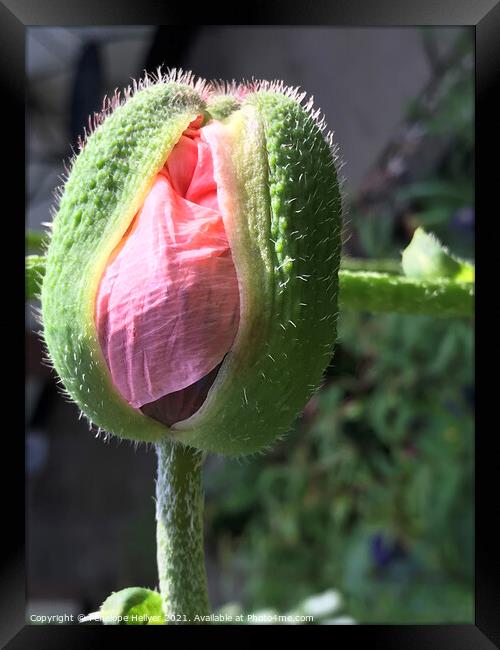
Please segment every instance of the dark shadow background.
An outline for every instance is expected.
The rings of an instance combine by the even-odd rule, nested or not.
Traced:
[[[236,601],[247,610],[270,607],[288,611],[308,596],[334,589],[343,599],[332,615],[369,623],[472,622],[472,511],[473,414],[472,331],[470,322],[345,313],[341,315],[339,344],[323,391],[311,403],[289,437],[265,457],[239,462],[209,457],[206,467],[206,544],[210,594],[214,608]],[[27,227],[38,231],[48,221],[53,189],[90,113],[99,110],[104,96],[158,65],[188,69],[205,78],[278,78],[307,90],[322,108],[341,148],[347,210],[345,252],[359,257],[396,259],[417,225],[424,225],[460,254],[473,257],[473,32],[462,28],[406,28],[376,29],[217,27],[28,28],[27,77],[28,198]],[[155,587],[154,494],[155,454],[125,443],[95,441],[73,405],[63,401],[47,368],[41,364],[41,348],[30,308],[27,312],[27,394],[28,592],[30,613],[85,613],[95,610],[110,592],[132,585]]]

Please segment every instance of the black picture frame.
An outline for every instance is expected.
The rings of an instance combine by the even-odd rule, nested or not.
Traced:
[[[27,26],[128,25],[188,24],[196,17],[197,24],[276,24],[353,26],[466,25],[474,27],[476,42],[476,208],[482,228],[498,209],[493,195],[498,167],[493,156],[500,112],[495,90],[500,77],[500,2],[496,0],[421,0],[417,3],[398,0],[316,0],[312,2],[285,0],[256,1],[238,9],[239,14],[220,3],[211,8],[161,2],[124,2],[49,0],[3,0],[0,4],[0,75],[2,87],[2,108],[5,112],[3,143],[12,163],[6,179],[9,197],[12,201],[9,222],[23,225],[10,239],[7,247],[14,257],[13,267],[23,279],[24,235],[23,202],[14,198],[24,196],[24,179],[22,159],[25,128],[25,36]],[[492,426],[483,421],[476,431],[476,592],[475,625],[388,626],[384,625],[334,626],[326,628],[299,626],[292,629],[300,643],[300,636],[320,633],[333,643],[366,643],[369,648],[431,648],[464,650],[500,647],[500,545],[495,523],[498,464],[495,452],[496,433],[494,419]],[[0,643],[11,650],[32,648],[94,648],[104,640],[118,640],[119,626],[112,632],[101,626],[28,626],[25,621],[24,446],[18,418],[12,418],[12,425],[5,425],[4,453],[12,472],[7,476],[4,468],[3,535],[6,549],[1,556],[0,591]],[[201,628],[149,628],[141,633],[141,642],[148,646],[159,632],[170,640],[180,634],[184,642],[201,633],[205,639],[222,634],[230,639],[243,628],[213,626]],[[11,344],[24,328],[3,317],[2,332],[9,341],[7,352],[10,394],[22,394],[17,347]],[[479,404],[493,404],[494,379],[479,382]],[[15,280],[7,283],[13,291],[8,313],[25,313]],[[291,631],[266,625],[265,634],[273,635]],[[259,633],[256,626],[243,629],[248,638]],[[489,238],[483,234],[475,239],[480,249]],[[482,277],[484,256],[477,261],[478,278]],[[487,337],[483,336],[476,346],[478,358]],[[482,283],[479,279],[478,305],[481,316]],[[9,397],[4,403],[4,411],[11,406]],[[135,633],[127,628],[128,641]]]

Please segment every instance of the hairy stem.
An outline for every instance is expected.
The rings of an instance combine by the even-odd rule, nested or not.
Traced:
[[[349,271],[342,268],[339,272],[339,304],[341,309],[352,309],[358,311],[385,312],[396,312],[402,314],[422,314],[444,318],[458,318],[474,315],[474,282],[460,282],[445,278],[437,278],[430,280],[417,279],[391,273],[376,273],[372,271]],[[26,258],[26,300],[30,300],[36,296],[45,270],[45,259],[37,255],[31,255]]]
[[[339,276],[340,285],[339,296],[339,308],[375,312],[393,312],[405,314],[418,314],[449,318],[454,317],[471,317],[474,311],[474,284],[442,278],[426,280],[373,272],[362,272],[340,271]]]
[[[202,468],[203,456],[192,448],[168,441],[156,444],[158,460],[158,471],[156,487],[157,551],[160,590],[167,624],[194,624],[203,622],[198,618],[209,615],[209,607],[204,559],[203,534],[203,511]]]
[[[440,278],[425,280],[387,273],[379,273],[368,271],[357,271],[339,270],[339,304],[341,309],[376,312],[393,312],[407,314],[420,314],[446,318],[461,317],[471,317],[474,312],[474,282],[459,282],[450,279]],[[26,261],[26,300],[36,297],[44,272],[44,258],[39,256],[27,256]]]

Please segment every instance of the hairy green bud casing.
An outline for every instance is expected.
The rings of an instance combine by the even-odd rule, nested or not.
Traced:
[[[245,86],[193,83],[190,76],[171,75],[154,83],[144,82],[98,124],[75,159],[54,220],[41,295],[45,341],[54,366],[67,392],[93,424],[112,434],[132,440],[155,442],[172,438],[201,450],[236,455],[254,452],[268,445],[287,429],[321,382],[322,374],[331,357],[336,336],[338,270],[340,257],[341,203],[331,136],[323,136],[324,125],[299,93],[278,83],[256,82]],[[131,406],[116,387],[99,342],[95,318],[96,295],[104,270],[145,200],[155,178],[186,129],[202,115],[204,136],[211,147],[217,196],[237,278],[239,295],[239,325],[232,347],[227,351],[201,407],[187,418],[169,426]]]

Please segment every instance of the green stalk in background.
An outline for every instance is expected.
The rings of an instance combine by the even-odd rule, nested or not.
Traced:
[[[442,278],[424,280],[373,272],[364,272],[340,271],[339,276],[340,285],[339,302],[341,309],[375,312],[391,312],[404,314],[427,315],[442,318],[472,317],[474,308],[474,284]]]

